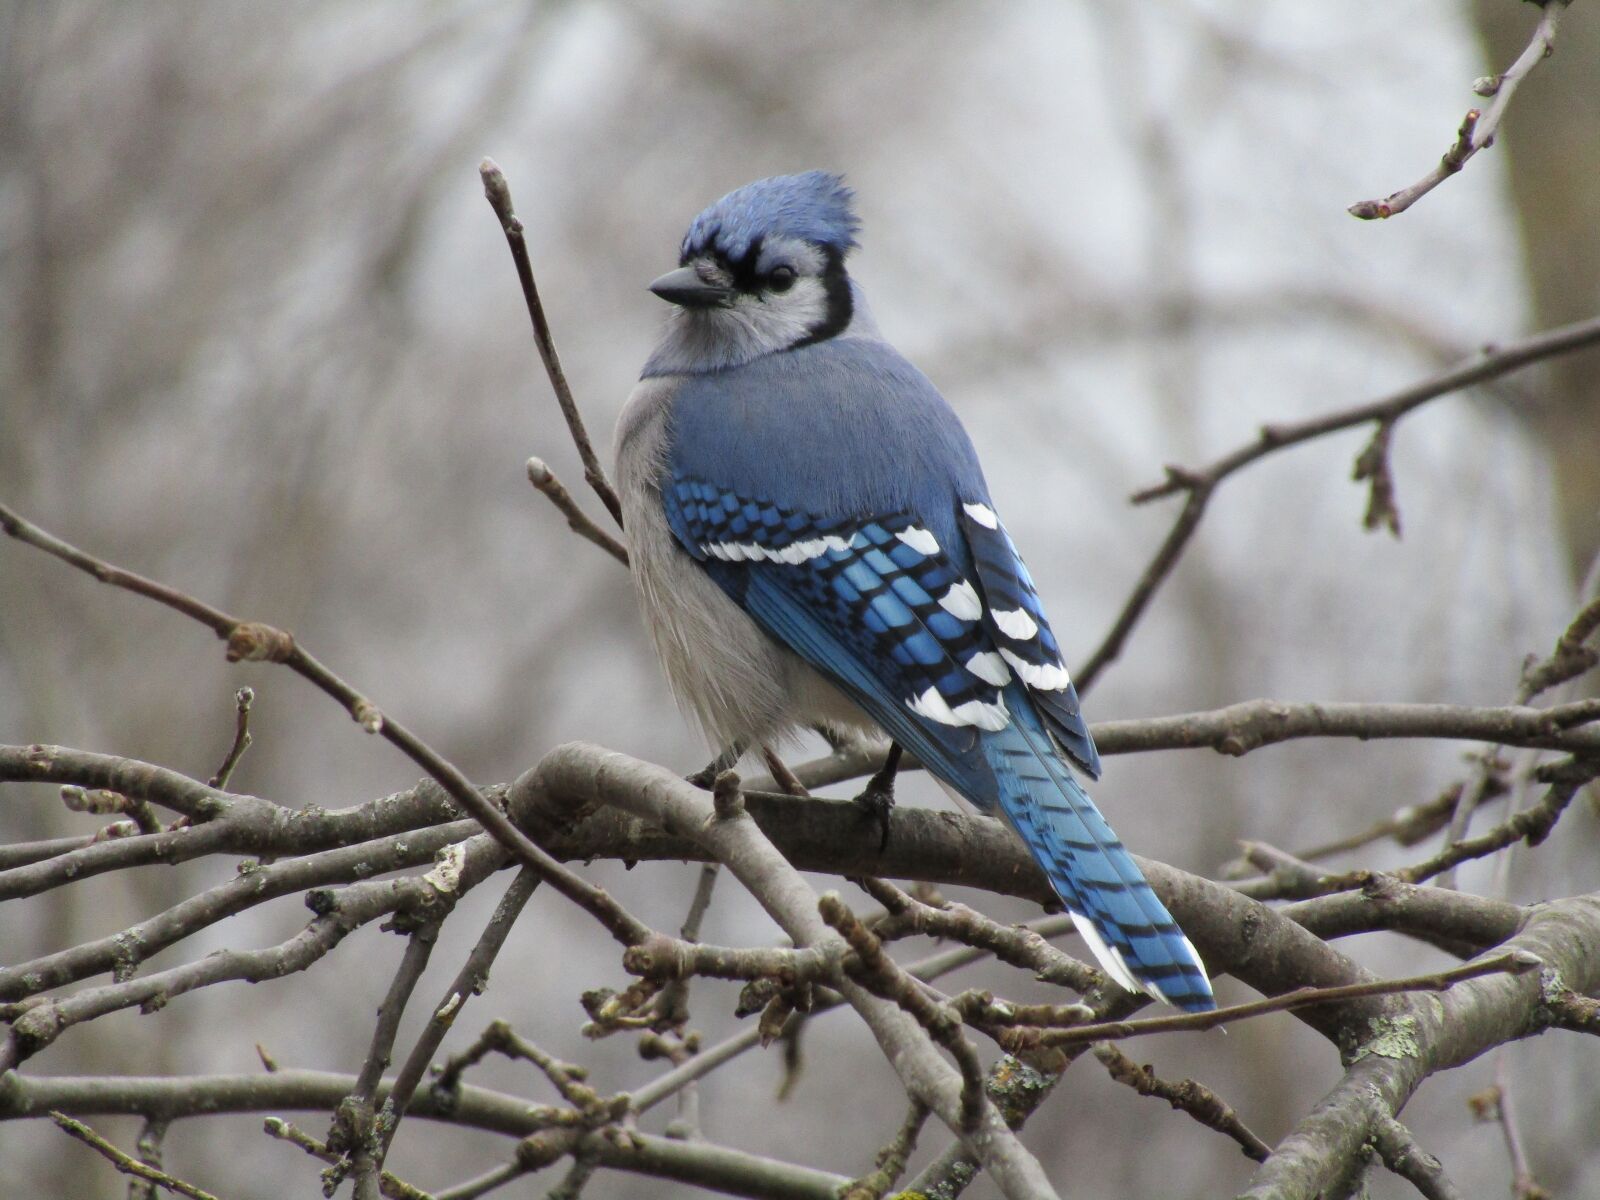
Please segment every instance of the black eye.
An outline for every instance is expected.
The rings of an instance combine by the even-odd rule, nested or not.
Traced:
[[[793,268],[786,265],[780,265],[773,268],[767,278],[767,289],[776,293],[786,292],[792,287],[797,277],[797,273]]]

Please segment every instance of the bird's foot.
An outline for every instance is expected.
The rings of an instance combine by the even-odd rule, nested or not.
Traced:
[[[863,791],[854,798],[855,803],[862,807],[864,820],[872,821],[879,831],[879,855],[883,854],[887,848],[890,832],[890,815],[895,803],[892,776],[886,779],[882,771],[870,778]]]
[[[892,742],[883,767],[870,778],[864,790],[854,800],[864,808],[864,815],[876,823],[880,832],[880,855],[886,851],[889,839],[890,825],[890,813],[894,805],[893,787],[904,749],[896,742]]]

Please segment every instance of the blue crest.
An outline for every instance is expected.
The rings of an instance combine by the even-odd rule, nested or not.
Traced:
[[[769,237],[788,237],[826,246],[843,253],[855,246],[859,223],[852,209],[853,193],[838,174],[816,170],[794,175],[778,176],[756,181],[727,194],[695,217],[681,247],[685,258],[715,250],[734,263],[743,260],[754,245]]]

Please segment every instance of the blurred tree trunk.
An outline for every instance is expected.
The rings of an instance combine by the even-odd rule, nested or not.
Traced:
[[[1600,20],[1592,4],[1576,3],[1561,21],[1552,59],[1529,76],[1511,103],[1496,152],[1507,155],[1511,186],[1537,325],[1544,328],[1600,314],[1600,173],[1594,165],[1600,155],[1600,89],[1594,87],[1600,65]],[[1600,547],[1600,350],[1562,357],[1548,369],[1543,401],[1530,413],[1531,423],[1548,448],[1556,477],[1565,540],[1575,576],[1579,578]],[[1474,0],[1474,17],[1490,73],[1506,69],[1526,45],[1539,15],[1532,4],[1507,0]]]

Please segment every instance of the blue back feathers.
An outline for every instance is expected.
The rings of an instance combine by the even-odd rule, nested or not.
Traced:
[[[889,344],[872,338],[836,337],[794,351],[765,355],[735,369],[685,377],[674,401],[671,419],[670,467],[676,472],[716,481],[744,497],[761,497],[823,519],[911,511],[925,519],[944,546],[961,545],[956,526],[958,499],[987,499],[987,490],[976,452],[953,410],[929,380]]]
[[[682,260],[713,251],[734,262],[744,260],[752,248],[765,238],[780,237],[796,239],[832,248],[842,254],[855,246],[859,223],[852,209],[853,194],[839,175],[814,169],[801,174],[773,177],[751,183],[722,197],[694,219],[682,244]]]

